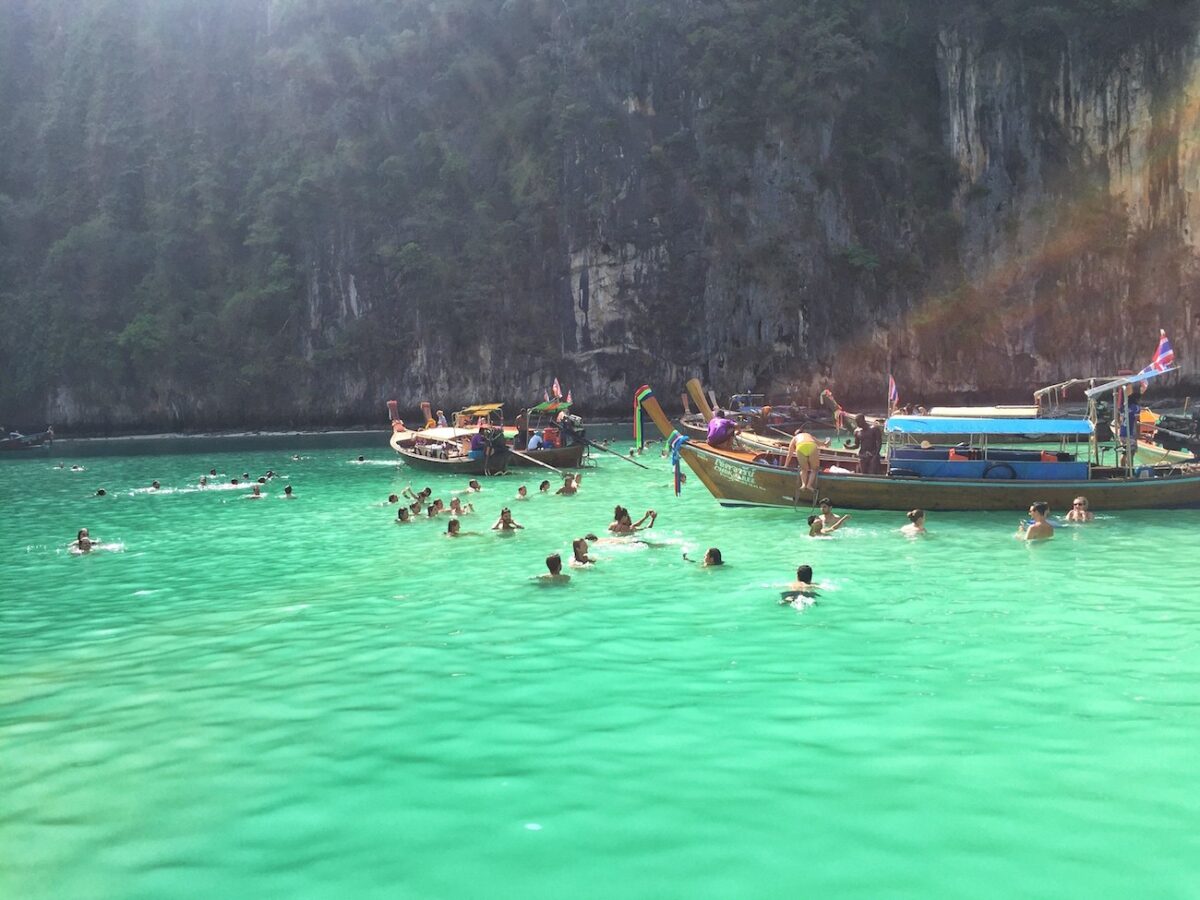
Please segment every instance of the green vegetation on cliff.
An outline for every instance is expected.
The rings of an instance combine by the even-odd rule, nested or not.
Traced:
[[[938,30],[951,23],[1036,51],[1061,47],[1070,34],[1103,52],[1184,21],[1194,4],[1145,0],[945,2],[840,0],[206,0],[7,0],[0,16],[0,410],[33,421],[47,408],[93,407],[76,420],[185,425],[368,419],[385,393],[409,382],[414,394],[453,367],[476,371],[481,381],[532,389],[554,367],[569,372],[578,352],[620,343],[621,337],[577,330],[580,291],[570,259],[583,248],[663,247],[662,265],[639,285],[639,308],[656,350],[682,366],[704,357],[701,336],[662,325],[682,320],[705,290],[706,264],[713,247],[736,262],[748,282],[790,283],[807,277],[785,248],[801,234],[827,244],[831,269],[856,291],[901,298],[952,266],[959,226],[948,207],[957,176],[943,146],[935,59]],[[805,188],[781,185],[780,215],[768,222],[747,203],[755,171],[786,151],[799,157],[788,169]],[[813,196],[836,184],[856,236],[839,244],[816,232]],[[842,326],[834,305],[799,312],[835,335]],[[521,372],[504,382],[490,367]]]

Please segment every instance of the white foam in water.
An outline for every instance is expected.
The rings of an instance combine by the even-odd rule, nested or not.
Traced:
[[[526,830],[533,831],[542,831],[543,826],[537,823],[526,823],[524,827]]]
[[[152,589],[144,589],[142,590],[134,591],[132,596],[146,596],[151,595],[157,592],[156,590]]]

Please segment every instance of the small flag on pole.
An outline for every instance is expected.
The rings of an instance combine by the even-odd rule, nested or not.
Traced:
[[[549,392],[544,390],[544,399],[546,403],[549,403],[550,399]]]
[[[897,386],[893,376],[889,374],[888,381],[888,392],[889,410],[898,407],[899,403],[899,399]]]
[[[555,378],[552,385],[551,391],[555,399],[561,399],[562,397],[561,387],[558,379]]]
[[[566,400],[566,404],[573,404],[572,394],[571,390],[568,390]]]
[[[1171,367],[1175,361],[1175,355],[1171,344],[1164,329],[1160,329],[1160,339],[1153,358],[1149,364],[1138,374],[1144,374],[1155,371],[1161,372]]]

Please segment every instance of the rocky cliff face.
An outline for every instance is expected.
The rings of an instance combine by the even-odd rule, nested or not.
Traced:
[[[565,4],[510,3],[501,10],[544,28],[488,67],[473,55],[450,73],[466,80],[426,107],[413,107],[407,66],[429,65],[411,31],[399,32],[375,58],[362,37],[355,56],[319,58],[303,28],[372,28],[338,20],[337,3],[320,13],[262,2],[233,29],[238,7],[186,27],[228,56],[229,77],[210,73],[152,108],[188,120],[187,152],[217,136],[237,147],[278,128],[298,147],[324,140],[329,146],[325,167],[310,163],[290,193],[259,190],[262,175],[237,154],[206,162],[186,197],[205,213],[176,249],[162,236],[129,265],[174,251],[189,256],[189,273],[219,308],[211,317],[157,322],[152,297],[183,290],[176,281],[139,285],[117,345],[140,367],[163,370],[154,381],[65,367],[22,412],[70,428],[261,427],[382,421],[384,399],[450,406],[493,399],[528,403],[557,376],[589,414],[626,412],[636,386],[648,381],[668,400],[694,375],[722,394],[751,388],[811,403],[828,386],[844,401],[882,406],[888,371],[894,372],[905,402],[968,396],[1022,399],[1038,384],[1144,366],[1163,327],[1169,332],[1188,383],[1200,382],[1200,20],[1183,33],[1141,35],[1102,50],[1078,36],[1035,52],[950,12],[903,50],[881,41],[862,54],[862,66],[820,85],[821,103],[768,106],[762,118],[738,123],[734,87],[694,77],[697,35],[653,26],[614,52],[579,34]],[[152,213],[135,211],[156,186],[178,178],[166,148],[151,145],[145,126],[137,158],[121,156],[121,134],[92,139],[63,172],[82,170],[103,150],[114,172],[150,172],[130,194],[130,214],[105,199],[97,223],[68,233],[36,276],[42,279],[78,243],[81,259],[103,259],[103,228],[157,229]],[[554,97],[531,94],[519,109],[533,121],[553,104],[555,142],[478,146],[460,123],[497,108],[524,71],[540,71]],[[235,367],[199,381],[182,378],[167,364],[181,349],[154,336],[166,328],[193,334],[198,349],[262,332]],[[67,285],[99,295],[119,276],[87,262]],[[484,197],[492,152],[508,153],[513,186]],[[6,226],[9,204],[0,178],[0,234],[35,241],[38,228]],[[466,296],[484,299],[457,318],[460,330],[445,328],[446,310]],[[471,30],[446,12],[432,34]],[[410,135],[405,126],[442,108],[441,131],[425,121]],[[544,196],[533,217],[513,199],[518,194]],[[62,21],[47,31],[47,46],[61,46]],[[428,236],[436,231],[445,251],[439,265]],[[745,66],[761,67],[763,53],[751,45]],[[460,96],[476,105],[449,109]]]

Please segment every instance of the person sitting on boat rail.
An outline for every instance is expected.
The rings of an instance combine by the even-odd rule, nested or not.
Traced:
[[[559,495],[569,496],[577,493],[581,476],[576,474],[568,474],[564,476],[564,484],[555,493]]]
[[[1072,522],[1089,522],[1094,520],[1094,514],[1090,511],[1087,498],[1083,496],[1079,496],[1074,499],[1071,510],[1066,515],[1066,520]]]
[[[797,459],[800,481],[800,488],[807,490],[814,491],[819,468],[819,454],[821,446],[828,446],[827,442],[822,442],[803,430],[798,430],[789,443],[784,465],[785,468],[790,468],[792,459]]]
[[[523,529],[524,528],[512,519],[511,510],[506,507],[502,509],[500,516],[491,528],[493,530],[510,531]]]
[[[455,497],[450,500],[449,512],[456,516],[460,516],[474,512],[473,504],[467,503],[465,507],[459,498]]]
[[[1032,504],[1029,508],[1030,521],[1022,520],[1018,525],[1017,537],[1027,541],[1048,539],[1053,537],[1054,531],[1053,525],[1048,521],[1049,505],[1043,501],[1039,501]]]
[[[717,449],[731,449],[734,440],[739,430],[735,422],[725,417],[718,412],[708,421],[706,442],[711,446]]]
[[[608,527],[609,531],[617,535],[633,534],[643,526],[649,519],[649,524],[644,528],[652,528],[655,523],[657,514],[655,510],[647,510],[643,517],[634,524],[627,509],[618,505],[614,510],[614,520]]]
[[[521,485],[518,489],[517,494],[515,498],[517,500],[528,500],[528,491],[526,485]]]
[[[852,441],[843,443],[845,448],[858,451],[860,474],[880,474],[882,470],[881,463],[881,456],[883,436],[882,431],[878,425],[868,423],[865,415],[860,413],[855,416],[855,428]]]

